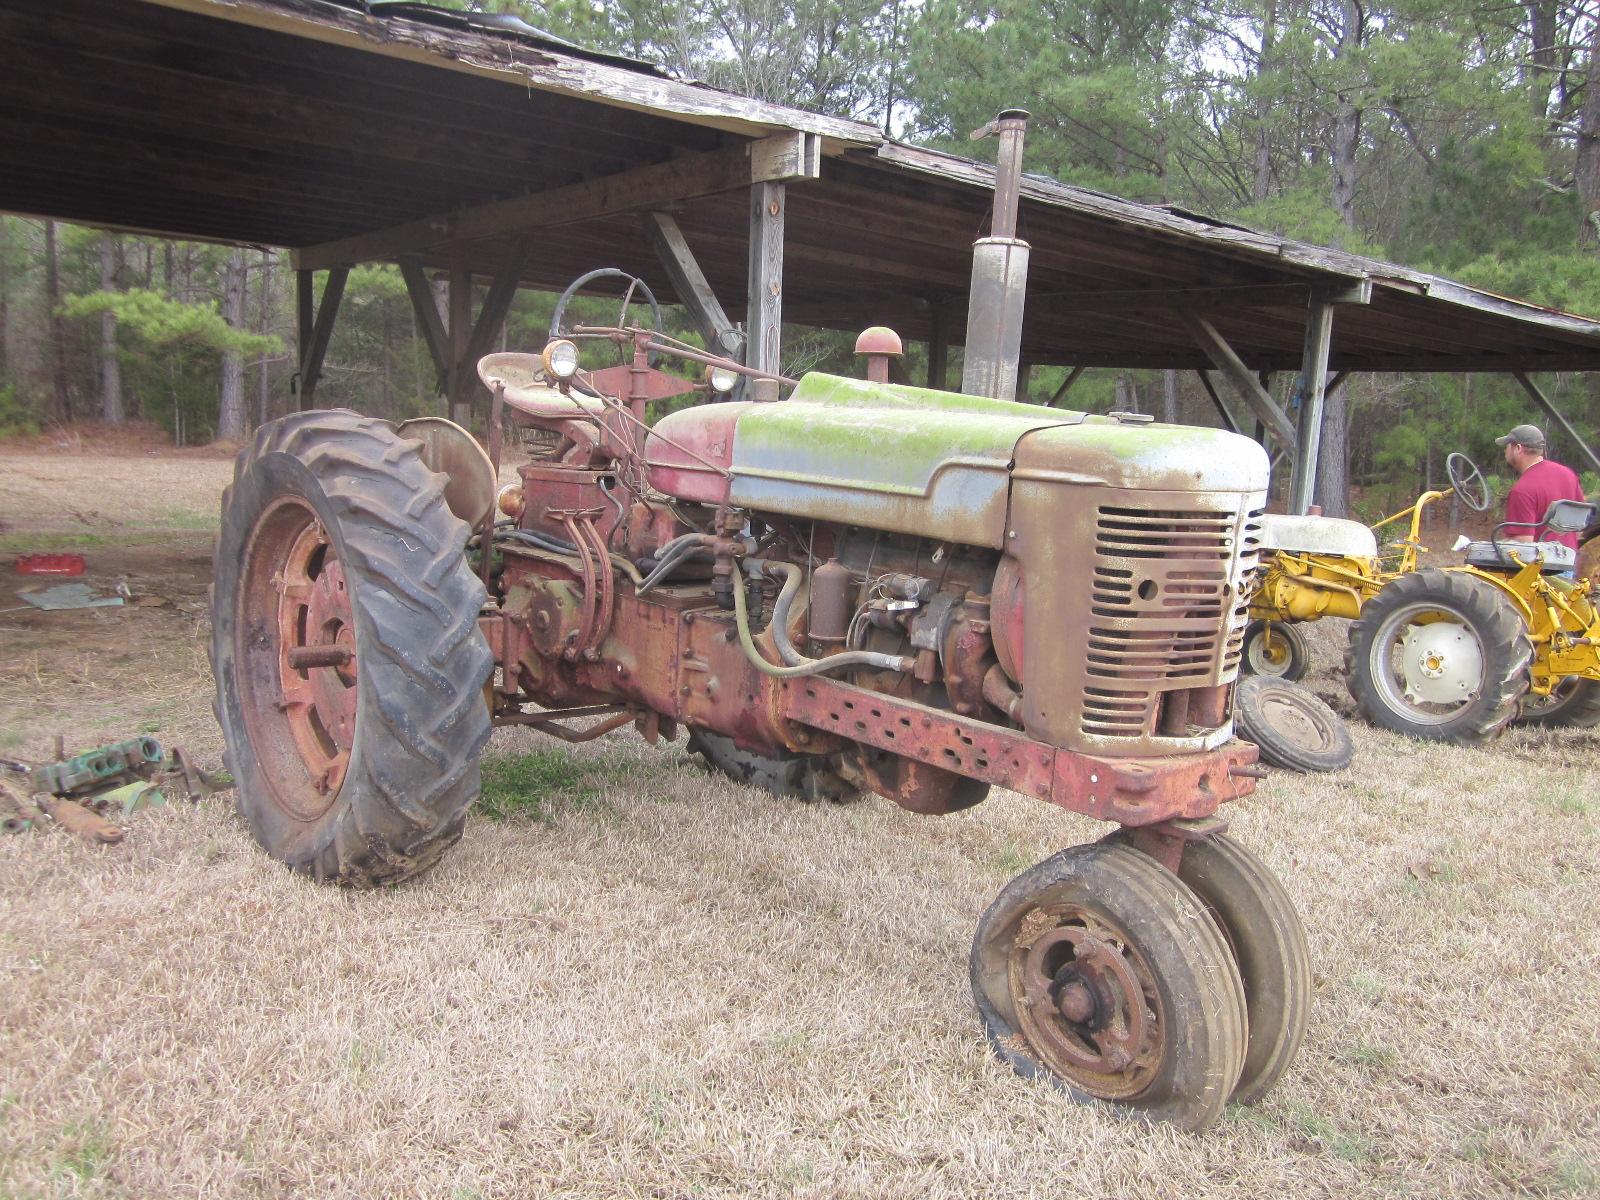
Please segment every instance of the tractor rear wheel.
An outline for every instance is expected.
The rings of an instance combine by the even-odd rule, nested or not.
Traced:
[[[1362,715],[1378,726],[1420,738],[1465,743],[1481,742],[1500,732],[1515,716],[1528,685],[1532,648],[1525,623],[1508,598],[1493,584],[1463,572],[1429,569],[1402,575],[1385,585],[1363,608],[1360,619],[1353,623],[1345,659],[1349,689]]]
[[[236,461],[234,481],[224,494],[213,591],[211,660],[217,687],[215,705],[241,814],[264,849],[299,872],[360,888],[397,882],[431,867],[461,835],[466,811],[480,789],[478,755],[490,733],[490,718],[482,693],[493,659],[476,621],[486,592],[463,558],[468,526],[450,512],[444,497],[445,478],[424,466],[419,443],[401,438],[386,422],[346,412],[309,412],[264,425]]]
[[[1004,888],[978,924],[972,952],[970,981],[993,1050],[1023,1077],[1044,1077],[1060,1085],[1077,1101],[1118,1103],[1149,1119],[1170,1122],[1190,1131],[1204,1129],[1220,1116],[1246,1061],[1246,999],[1238,972],[1217,923],[1205,916],[1206,906],[1185,883],[1152,859],[1127,846],[1104,842],[1066,849],[1017,876]]]
[[[690,729],[688,751],[700,754],[710,767],[737,782],[765,790],[775,796],[811,801],[826,800],[836,803],[849,803],[862,799],[862,791],[848,782],[828,765],[828,760],[814,756],[769,757],[739,748],[732,738],[703,729]]]
[[[1559,681],[1547,696],[1538,697],[1530,693],[1524,697],[1517,720],[1517,724],[1551,727],[1586,728],[1600,725],[1600,682],[1577,677],[1568,677]]]
[[[1296,626],[1279,621],[1258,620],[1250,621],[1246,629],[1241,654],[1241,669],[1248,674],[1279,678],[1294,682],[1304,678],[1310,667],[1310,649],[1304,635]]]

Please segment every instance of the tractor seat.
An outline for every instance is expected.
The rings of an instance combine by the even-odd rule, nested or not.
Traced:
[[[1541,574],[1562,574],[1573,569],[1576,562],[1576,551],[1559,542],[1473,541],[1466,548],[1466,563],[1471,566],[1491,570],[1515,571],[1536,558],[1541,562]]]

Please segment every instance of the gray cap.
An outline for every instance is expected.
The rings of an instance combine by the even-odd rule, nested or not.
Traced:
[[[1520,424],[1515,427],[1507,434],[1496,439],[1496,444],[1502,446],[1513,443],[1532,449],[1542,449],[1546,443],[1544,434],[1538,427],[1531,424]]]

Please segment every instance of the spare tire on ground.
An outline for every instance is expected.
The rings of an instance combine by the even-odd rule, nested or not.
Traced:
[[[1307,688],[1285,679],[1263,676],[1241,676],[1235,691],[1235,719],[1238,735],[1260,747],[1262,761],[1274,766],[1302,772],[1331,772],[1346,768],[1354,758],[1353,740],[1342,718]]]

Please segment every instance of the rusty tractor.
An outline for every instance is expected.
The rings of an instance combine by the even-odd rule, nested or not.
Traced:
[[[1151,425],[1136,415],[1089,416],[980,394],[958,394],[887,383],[892,333],[869,331],[867,380],[810,373],[797,382],[697,351],[642,323],[569,328],[564,297],[542,354],[494,353],[478,365],[494,403],[487,452],[462,428],[436,418],[396,425],[346,412],[302,412],[264,426],[240,456],[224,504],[213,611],[216,706],[245,821],[271,855],[315,878],[369,888],[426,870],[460,837],[492,725],[525,725],[574,743],[631,725],[651,743],[687,734],[716,767],[785,795],[836,801],[871,792],[920,814],[970,810],[996,785],[1109,823],[1108,837],[1059,852],[1010,881],[979,922],[968,969],[976,1002],[994,1050],[1019,1072],[1190,1130],[1210,1125],[1228,1102],[1258,1100],[1291,1064],[1305,1030],[1311,982],[1304,932],[1287,893],[1265,865],[1228,835],[1221,807],[1255,788],[1256,747],[1234,740],[1231,709],[1267,481],[1267,457],[1255,442],[1221,431]],[[973,307],[967,370],[1014,377],[1019,302]],[[1017,285],[1017,240],[980,241],[975,271]],[[520,442],[519,482],[496,492],[506,423]],[[651,420],[650,402],[693,392],[705,401]],[[657,368],[662,354],[705,370],[697,383]]]
[[[1491,500],[1484,476],[1463,454],[1446,458],[1451,489],[1424,492],[1413,505],[1371,527],[1330,518],[1267,515],[1263,521],[1263,564],[1251,604],[1242,665],[1247,672],[1297,679],[1305,673],[1309,654],[1296,624],[1329,616],[1352,620],[1346,666],[1349,690],[1363,716],[1381,727],[1427,739],[1471,743],[1489,738],[1513,722],[1586,727],[1600,723],[1600,609],[1595,590],[1600,573],[1561,543],[1508,540],[1503,521],[1484,542],[1461,538],[1453,549],[1466,552],[1464,565],[1422,569],[1421,519],[1427,506],[1454,493],[1472,512],[1486,512]],[[1554,504],[1543,525],[1558,532],[1581,532],[1594,523],[1594,505],[1565,501]],[[1379,554],[1375,532],[1409,517],[1409,528],[1390,551]]]

